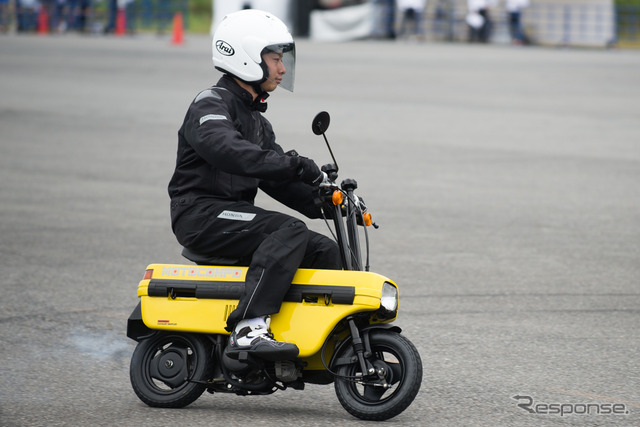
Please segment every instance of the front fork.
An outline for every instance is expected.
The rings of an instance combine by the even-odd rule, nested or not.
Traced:
[[[347,319],[351,335],[351,344],[354,350],[357,361],[353,359],[350,363],[358,362],[362,374],[362,378],[356,381],[362,381],[362,384],[386,388],[391,388],[386,379],[387,373],[384,367],[380,366],[376,366],[370,361],[374,359],[371,347],[369,330],[364,330],[363,335],[358,327],[353,316],[349,316]],[[375,382],[363,382],[366,377]]]
[[[360,335],[360,331],[355,322],[354,318],[350,315],[347,319],[352,339],[352,345],[363,375],[371,375],[375,373],[375,370],[372,364],[368,362],[367,358],[371,357],[372,354],[368,335],[366,332],[364,340]]]

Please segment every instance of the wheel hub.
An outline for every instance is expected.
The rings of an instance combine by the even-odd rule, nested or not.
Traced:
[[[170,350],[165,353],[161,355],[160,359],[158,360],[159,372],[163,377],[171,378],[180,373],[181,369],[179,368],[184,365],[184,361],[181,354],[174,350]]]
[[[150,371],[151,377],[164,383],[173,388],[175,388],[183,384],[188,379],[188,354],[187,349],[173,347],[169,347],[155,356],[151,362],[150,367]]]
[[[393,378],[393,371],[389,367],[384,361],[378,359],[373,362],[377,377],[381,381],[383,386],[387,388],[394,383]]]

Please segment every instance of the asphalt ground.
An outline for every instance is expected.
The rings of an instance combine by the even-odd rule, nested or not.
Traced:
[[[380,229],[371,231],[371,269],[395,280],[401,291],[398,324],[419,350],[424,366],[423,385],[415,401],[404,413],[384,425],[563,426],[640,425],[640,113],[640,51],[580,50],[386,42],[323,44],[299,41],[296,92],[275,91],[267,113],[282,145],[325,164],[330,159],[322,139],[310,133],[311,118],[320,110],[330,111],[333,120],[327,133],[344,178],[355,177]],[[211,67],[208,38],[189,36],[181,47],[154,36],[130,38],[8,36],[0,38],[0,424],[4,426],[58,426],[255,425],[276,426],[365,425],[341,409],[332,386],[310,386],[304,391],[289,390],[262,397],[206,394],[185,410],[150,409],[137,399],[128,380],[129,359],[136,344],[125,336],[126,319],[137,302],[136,287],[148,263],[186,263],[170,230],[166,188],[175,160],[176,134],[190,100],[219,77]],[[278,209],[277,203],[260,196],[258,204]],[[326,230],[323,223],[308,222],[313,229]]]

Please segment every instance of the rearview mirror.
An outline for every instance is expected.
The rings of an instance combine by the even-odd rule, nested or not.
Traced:
[[[312,123],[312,130],[315,135],[321,135],[325,133],[329,126],[330,122],[330,116],[328,112],[322,111],[315,116]]]

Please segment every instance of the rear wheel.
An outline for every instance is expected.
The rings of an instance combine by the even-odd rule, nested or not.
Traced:
[[[210,377],[212,368],[211,351],[212,344],[203,336],[195,334],[181,334],[161,332],[139,342],[132,356],[130,368],[130,377],[133,388],[138,397],[146,404],[153,407],[175,408],[184,407],[195,401],[206,390],[206,385],[191,381],[205,381]]]
[[[417,394],[421,384],[422,376],[422,365],[420,357],[416,348],[408,339],[396,332],[385,330],[375,330],[370,332],[370,340],[372,355],[368,360],[381,375],[368,375],[363,378],[358,378],[362,374],[360,364],[356,361],[352,364],[340,366],[337,371],[338,376],[335,380],[335,391],[342,406],[350,413],[359,419],[380,421],[389,419],[401,413],[412,403]],[[353,358],[355,352],[352,346],[348,346],[338,358]],[[389,386],[384,386],[385,381]]]

